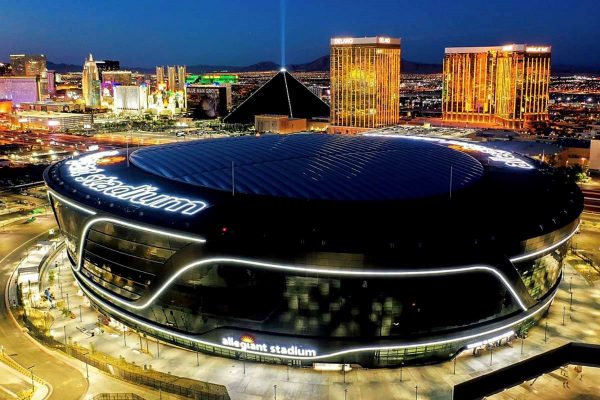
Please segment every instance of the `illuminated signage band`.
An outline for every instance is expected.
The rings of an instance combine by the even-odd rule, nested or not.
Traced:
[[[334,38],[333,40],[333,44],[338,45],[349,44],[353,44],[354,41],[353,38]]]
[[[77,159],[71,160],[66,163],[69,172],[72,177],[83,186],[106,196],[127,201],[134,204],[166,211],[180,213],[186,215],[194,215],[207,207],[206,202],[168,195],[159,193],[159,189],[150,185],[133,186],[125,183],[115,176],[110,176],[103,174],[104,170],[100,167],[105,159],[109,161],[120,152],[116,151],[107,151],[87,155]]]
[[[526,48],[526,52],[544,53],[549,51],[549,47],[535,46],[531,46],[533,47],[528,47]]]
[[[495,149],[469,142],[441,138],[404,135],[399,135],[375,134],[364,134],[367,136],[371,136],[390,137],[406,139],[428,141],[448,145],[458,146],[466,150],[471,150],[483,153],[489,155],[488,159],[491,161],[501,163],[509,167],[524,169],[534,169],[534,166],[523,160],[517,157],[512,153],[508,151]]]
[[[252,351],[270,354],[303,357],[314,357],[318,355],[315,349],[308,349],[295,345],[269,345],[265,343],[255,343],[255,339],[248,336],[243,336],[241,340],[237,340],[232,337],[228,337],[222,338],[221,343],[225,346],[237,349],[241,349],[243,351]]]

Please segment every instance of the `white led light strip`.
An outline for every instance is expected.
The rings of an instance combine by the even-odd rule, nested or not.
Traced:
[[[470,266],[458,268],[459,272],[466,272],[477,269],[495,274],[506,286],[527,314],[518,320],[509,324],[480,333],[444,340],[428,342],[419,342],[389,346],[360,347],[312,357],[276,355],[272,356],[284,359],[322,359],[357,352],[401,349],[420,346],[429,346],[464,341],[484,336],[513,327],[544,310],[556,296],[556,292],[542,305],[534,311],[528,313],[526,308],[508,282],[500,272],[491,267],[485,266]],[[81,286],[83,291],[98,304],[117,315],[138,325],[169,335],[200,344],[231,350],[243,351],[252,354],[265,356],[265,353],[239,349],[198,339],[194,337],[175,332],[130,316],[109,305],[86,288]],[[179,275],[186,269],[208,262],[216,262],[213,260],[226,260],[230,262],[283,269],[304,272],[309,272],[305,268],[256,262],[252,261],[225,258],[221,259],[215,258],[195,262],[184,267],[171,277],[147,303],[153,301]],[[325,270],[318,268],[311,268],[317,273],[370,276],[373,272],[389,276],[408,275],[415,272],[421,275],[434,275],[441,271],[454,272],[458,269],[415,271],[372,271],[334,270]],[[177,237],[204,243],[204,239],[150,228],[113,218],[101,218],[93,218],[84,228],[85,235],[93,223],[101,221],[108,221],[133,228],[163,235]],[[49,190],[50,194],[65,203],[90,215],[96,215],[96,212],[72,202]],[[558,243],[540,251],[517,257],[515,259],[525,259],[555,248],[566,241],[576,233],[576,228],[569,236]],[[73,268],[80,279],[87,281],[79,272],[81,257],[82,241],[80,246],[77,269]],[[95,285],[91,285],[113,299],[125,304],[130,304],[106,292]],[[141,308],[148,307],[143,305],[136,307]]]
[[[98,213],[92,210],[77,204],[69,200],[49,189],[48,190],[48,196],[50,197],[54,197],[66,204],[81,211],[90,215],[94,215]]]
[[[279,354],[275,355],[267,354],[250,350],[245,350],[203,340],[187,335],[163,328],[157,325],[148,323],[142,320],[132,317],[113,307],[96,296],[83,286],[80,286],[87,296],[107,310],[139,326],[145,327],[161,333],[199,344],[263,356],[265,355],[283,359],[297,359],[314,360],[321,359],[353,353],[368,351],[396,350],[414,347],[439,345],[465,341],[489,335],[499,331],[505,331],[536,315],[545,309],[553,300],[557,292],[553,293],[546,302],[541,305],[534,312],[525,312],[526,315],[511,323],[483,332],[444,340],[440,340],[428,342],[417,342],[386,346],[357,347],[331,353],[314,356],[288,356]]]
[[[511,263],[517,262],[529,259],[534,258],[539,255],[553,250],[565,243],[575,235],[579,229],[581,222],[579,222],[574,230],[568,235],[564,238],[558,242],[550,246],[537,251],[510,258]]]
[[[206,243],[205,239],[195,236],[172,232],[143,225],[132,223],[112,217],[95,217],[86,223],[83,229],[79,247],[79,252],[80,254],[83,247],[83,242],[88,232],[92,225],[98,222],[110,222],[121,226],[125,226],[133,229],[164,236],[166,236],[198,243]],[[61,201],[90,215],[96,215],[96,212],[76,204],[55,193],[48,190],[49,195],[55,197]],[[78,271],[81,257],[78,257],[79,259],[78,265],[75,270]]]
[[[329,269],[310,266],[297,266],[269,263],[238,258],[216,257],[199,260],[186,265],[175,272],[148,300],[141,304],[134,304],[115,296],[111,293],[96,285],[83,276],[79,276],[101,293],[116,302],[138,310],[147,308],[180,276],[189,270],[196,267],[218,263],[225,263],[242,265],[265,269],[341,276],[380,277],[405,277],[436,276],[476,272],[490,273],[496,276],[510,292],[512,296],[523,310],[528,309],[503,274],[491,266],[483,265],[476,265],[454,268],[419,270],[408,271],[404,270],[392,270],[388,271],[376,270],[362,271],[338,269]],[[82,247],[86,233],[82,233],[80,248],[78,256],[78,263],[74,270],[79,271],[82,265]],[[98,221],[94,218],[86,227]]]
[[[138,305],[124,300],[96,285],[83,276],[78,275],[97,290],[114,301],[135,309],[144,309],[148,307],[181,275],[192,268],[213,263],[225,263],[245,265],[259,268],[306,273],[346,276],[385,277],[409,277],[447,275],[474,272],[482,272],[494,274],[509,291],[522,310],[526,311],[527,307],[510,283],[502,273],[492,266],[486,265],[474,265],[441,269],[411,270],[371,270],[367,271],[340,269],[330,269],[311,266],[298,266],[269,263],[239,258],[221,257],[216,257],[195,261],[177,270],[146,302]],[[152,233],[202,243],[206,243],[205,239],[158,229],[151,228],[110,217],[97,217],[89,220],[82,230],[79,247],[77,265],[73,268],[75,272],[80,271],[83,261],[82,255],[86,237],[92,226],[98,222],[109,222]],[[557,243],[547,248],[509,259],[514,262],[524,260],[554,249],[570,239],[577,231],[578,227],[571,234]],[[51,194],[63,202],[93,215],[97,213],[71,202],[56,194]]]

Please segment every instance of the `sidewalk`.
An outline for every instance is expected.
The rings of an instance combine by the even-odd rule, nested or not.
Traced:
[[[588,400],[599,399],[598,395],[600,392],[600,369],[584,367],[579,373],[574,365],[568,365],[563,368],[551,372],[531,381],[527,381],[522,384],[505,391],[489,397],[490,400],[511,400],[515,399],[524,400],[544,399],[545,400],[559,400],[571,398],[575,399]]]
[[[450,399],[453,385],[571,341],[600,343],[600,291],[573,270],[569,264],[565,265],[565,274],[558,293],[547,318],[529,332],[529,337],[523,341],[523,354],[521,354],[521,340],[514,340],[512,345],[494,349],[493,354],[486,350],[477,357],[467,350],[456,359],[456,374],[453,373],[454,362],[422,367],[406,367],[402,369],[358,369],[346,373],[346,385],[341,372],[320,372],[307,368],[300,369],[294,368],[288,369],[282,366],[251,363],[205,355],[163,344],[159,345],[160,357],[157,350],[157,342],[153,339],[142,338],[132,331],[107,330],[103,333],[90,334],[97,326],[98,316],[76,285],[69,265],[58,256],[59,270],[57,282],[61,282],[62,292],[56,283],[53,289],[57,298],[69,296],[70,307],[76,317],[72,319],[65,318],[58,310],[50,310],[55,319],[51,332],[57,340],[64,341],[65,329],[67,339],[87,348],[106,353],[140,365],[176,375],[226,385],[232,399],[243,400],[273,398],[275,384],[278,399],[344,399],[344,389],[348,389],[346,399],[375,399],[380,400],[414,398],[417,390],[419,399]],[[569,286],[572,277],[573,305],[571,310]],[[563,311],[565,319],[563,326]]]
[[[17,398],[31,392],[32,388],[32,383],[31,376],[24,374],[13,369],[0,360],[0,399],[7,398]],[[35,381],[33,383],[35,389],[31,400],[43,400],[49,395],[49,388],[45,385]]]

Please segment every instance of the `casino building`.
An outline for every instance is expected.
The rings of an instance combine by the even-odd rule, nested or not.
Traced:
[[[537,161],[469,142],[410,136],[381,136],[359,136],[305,134],[204,140],[143,148],[128,154],[123,150],[90,153],[52,165],[44,172],[51,204],[65,239],[75,278],[92,303],[102,313],[141,332],[184,347],[220,356],[281,364],[308,365],[317,362],[354,363],[372,367],[430,363],[450,359],[463,350],[523,334],[549,309],[562,277],[562,263],[571,237],[577,231],[583,204],[579,187]]]

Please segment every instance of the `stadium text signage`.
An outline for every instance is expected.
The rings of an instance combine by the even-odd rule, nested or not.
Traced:
[[[316,350],[312,349],[303,348],[296,345],[289,345],[285,346],[277,345],[271,345],[264,343],[256,343],[254,338],[245,334],[240,340],[235,339],[232,337],[224,337],[221,342],[225,346],[240,349],[243,351],[252,351],[276,355],[296,356],[303,357],[315,357],[317,354]]]
[[[123,182],[117,176],[110,176],[103,174],[104,169],[98,167],[102,164],[102,159],[111,157],[117,155],[119,151],[107,151],[87,155],[77,159],[67,161],[68,170],[71,176],[78,182],[84,186],[101,194],[138,205],[186,215],[193,215],[204,209],[207,205],[205,202],[167,195],[159,192],[158,188],[150,185],[143,185],[139,186],[129,185]]]
[[[428,141],[457,146],[461,147],[466,150],[470,150],[479,152],[489,155],[488,159],[491,161],[501,163],[509,167],[524,169],[534,169],[533,165],[517,157],[509,151],[495,149],[480,145],[468,142],[440,138],[413,136],[398,136],[398,137],[410,139]]]

